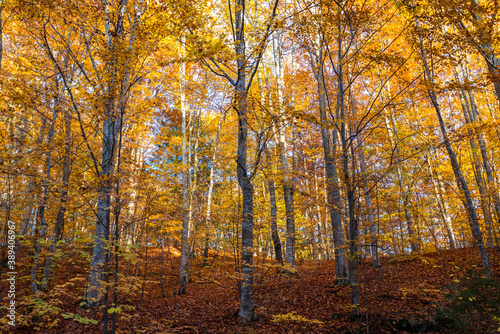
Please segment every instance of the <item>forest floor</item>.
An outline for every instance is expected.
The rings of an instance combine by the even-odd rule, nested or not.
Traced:
[[[250,324],[242,323],[237,316],[239,301],[234,259],[228,256],[212,256],[205,267],[201,268],[201,256],[193,260],[191,280],[185,295],[177,295],[178,251],[160,253],[159,249],[149,249],[146,276],[144,258],[136,264],[122,268],[118,292],[117,333],[423,333],[491,333],[500,330],[500,293],[499,289],[500,263],[497,249],[493,250],[493,266],[497,271],[490,280],[481,278],[479,258],[475,250],[469,248],[393,258],[381,258],[381,267],[373,268],[368,263],[359,265],[361,300],[357,316],[350,305],[351,291],[349,286],[336,284],[334,261],[302,261],[297,264],[297,275],[290,275],[269,264],[257,263],[254,288],[257,307],[258,320]],[[86,271],[76,265],[62,265],[58,268],[56,286],[38,301],[25,297],[19,297],[17,327],[6,326],[0,327],[1,333],[103,333],[102,308],[85,310],[79,306]],[[2,277],[2,300],[5,300],[5,273]],[[21,283],[21,288],[28,295],[29,288]],[[110,327],[112,313],[108,311]],[[99,324],[91,324],[92,319]]]

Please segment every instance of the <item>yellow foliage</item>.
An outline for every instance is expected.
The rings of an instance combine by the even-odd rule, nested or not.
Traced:
[[[284,322],[291,321],[304,322],[310,324],[315,324],[321,326],[325,323],[316,319],[308,319],[302,316],[297,314],[298,313],[294,311],[286,314],[280,314],[271,316],[273,317],[272,322]]]

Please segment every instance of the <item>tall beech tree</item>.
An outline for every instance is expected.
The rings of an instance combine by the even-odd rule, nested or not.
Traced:
[[[438,120],[440,129],[448,156],[458,185],[463,195],[463,202],[469,217],[471,231],[474,238],[474,243],[478,248],[483,267],[484,267],[486,276],[490,277],[490,265],[479,224],[479,222],[475,207],[473,203],[469,187],[465,179],[458,163],[456,155],[452,147],[446,127],[444,122],[440,104],[436,92],[433,71],[430,69],[433,64],[428,61],[427,51],[423,39],[418,30],[419,26],[418,18],[414,18],[418,43],[417,46],[420,52],[426,80],[427,84],[428,97],[435,110]]]
[[[233,33],[232,37],[235,44],[236,64],[236,77],[233,78],[223,70],[216,60],[212,58],[204,61],[205,65],[218,75],[225,77],[235,90],[234,108],[238,116],[238,138],[236,163],[238,182],[243,195],[242,199],[241,266],[240,306],[239,317],[246,322],[256,321],[255,305],[253,293],[253,245],[254,211],[254,187],[252,183],[260,157],[259,152],[253,167],[247,163],[248,149],[248,130],[249,124],[248,95],[253,79],[257,73],[260,62],[277,13],[278,0],[274,2],[268,22],[254,51],[256,55],[253,66],[248,66],[252,59],[247,55],[245,31],[246,27],[245,0],[237,0],[234,6],[234,18],[231,1],[228,5],[229,10],[231,29]]]

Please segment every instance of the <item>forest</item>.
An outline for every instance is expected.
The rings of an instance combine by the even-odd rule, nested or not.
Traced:
[[[492,333],[500,330],[500,3],[489,0],[0,0],[0,333]]]

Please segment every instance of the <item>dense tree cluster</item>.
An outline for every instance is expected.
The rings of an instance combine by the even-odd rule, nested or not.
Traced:
[[[499,245],[500,209],[500,59],[499,20],[497,2],[470,0],[452,1],[295,0],[269,1],[75,0],[0,1],[0,188],[3,234],[0,275],[4,275],[9,252],[9,221],[16,223],[15,252],[30,259],[28,304],[45,298],[53,289],[58,266],[68,266],[60,249],[69,249],[83,257],[88,273],[82,280],[82,307],[106,306],[103,320],[107,331],[109,313],[114,332],[121,284],[141,289],[120,275],[119,263],[134,266],[134,248],[176,247],[181,251],[177,293],[188,292],[193,256],[201,256],[205,265],[211,251],[233,254],[239,271],[240,317],[245,322],[255,321],[254,268],[272,260],[291,276],[299,259],[334,259],[337,280],[351,285],[353,308],[359,305],[360,293],[356,274],[360,260],[379,266],[379,257],[475,246],[486,276],[490,276],[490,249]]]

